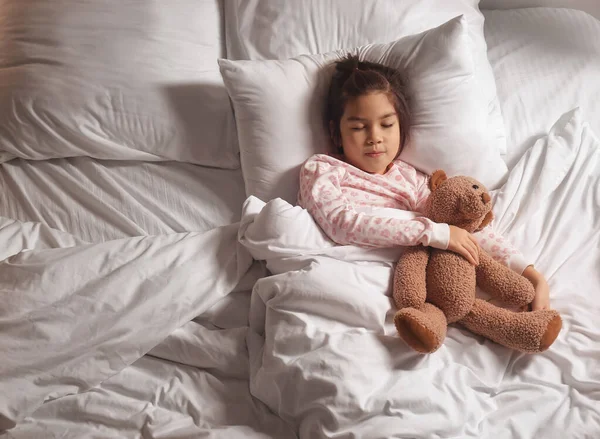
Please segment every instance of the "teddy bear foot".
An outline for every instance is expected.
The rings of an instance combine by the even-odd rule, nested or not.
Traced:
[[[547,323],[547,328],[540,342],[540,351],[545,351],[551,346],[558,336],[559,333],[562,328],[562,320],[560,316],[557,311],[551,310],[544,310],[550,313],[550,320],[548,324]]]
[[[394,318],[394,323],[401,338],[414,350],[421,353],[431,353],[437,350],[441,345],[445,339],[447,328],[447,323],[446,318],[442,311],[430,303],[425,303],[420,309],[412,308],[404,308],[398,311]]]
[[[477,299],[472,311],[459,322],[473,332],[484,336],[504,346],[527,353],[538,353],[547,350],[556,339],[562,327],[562,319],[556,310],[540,310],[529,312],[514,312],[498,307],[482,300]]]

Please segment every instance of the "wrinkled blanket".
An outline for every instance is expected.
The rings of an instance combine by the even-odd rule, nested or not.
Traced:
[[[368,250],[350,246],[336,246],[324,236],[306,211],[277,199],[267,203],[251,197],[246,201],[242,222],[207,232],[140,237],[90,244],[40,225],[1,220],[0,302],[0,429],[15,437],[62,437],[68,417],[70,437],[77,437],[75,426],[99,425],[94,437],[140,437],[165,438],[181,437],[374,438],[407,437],[596,437],[600,429],[600,330],[597,320],[600,310],[600,144],[577,110],[562,117],[548,137],[537,142],[511,173],[504,187],[495,193],[495,229],[510,239],[548,276],[554,306],[563,315],[564,329],[549,352],[533,356],[513,352],[453,326],[443,347],[431,356],[416,355],[396,336],[392,321],[394,311],[389,295],[393,265],[402,249]],[[214,312],[226,299],[252,287],[252,295],[241,327],[212,332],[192,322]],[[267,276],[253,264],[252,259],[263,261],[270,272]],[[208,380],[194,371],[204,367],[215,371]],[[213,431],[223,424],[237,424],[236,430]],[[228,380],[217,380],[221,372]]]

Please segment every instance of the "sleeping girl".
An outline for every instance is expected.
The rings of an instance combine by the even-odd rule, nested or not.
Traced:
[[[428,176],[400,160],[399,156],[410,135],[411,114],[403,75],[397,70],[379,64],[359,61],[357,57],[349,56],[337,62],[329,91],[326,114],[329,124],[331,139],[337,153],[331,155],[317,154],[306,161],[301,170],[300,177],[299,205],[308,211],[330,239],[341,245],[356,245],[366,247],[382,247],[422,245],[456,252],[473,264],[478,265],[479,247],[483,248],[497,260],[529,279],[535,287],[535,297],[531,305],[532,310],[549,309],[549,287],[543,275],[534,269],[517,249],[489,226],[474,235],[458,227],[433,222],[422,215],[429,193]],[[380,213],[385,207],[401,211],[405,214],[392,217]]]

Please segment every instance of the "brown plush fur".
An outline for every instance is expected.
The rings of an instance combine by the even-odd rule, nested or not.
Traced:
[[[532,353],[544,351],[554,342],[562,326],[562,321],[556,310],[540,310],[529,312],[513,312],[476,298],[476,285],[507,305],[524,306],[533,300],[535,292],[530,281],[496,261],[481,249],[478,267],[473,266],[461,256],[453,252],[418,246],[408,248],[399,260],[395,270],[393,298],[398,309],[394,319],[399,334],[410,347],[421,353],[431,353],[438,349],[444,341],[448,324],[457,322],[473,332],[484,336],[495,342],[519,351]],[[436,171],[430,179],[431,195],[428,202],[426,215],[434,221],[460,227],[472,233],[482,229],[492,220],[492,207],[490,195],[481,183],[469,177],[455,177],[448,179],[443,171]]]

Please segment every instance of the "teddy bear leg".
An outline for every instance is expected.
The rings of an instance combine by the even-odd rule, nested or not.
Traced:
[[[393,281],[393,292],[392,297],[397,308],[400,309],[407,307],[420,308],[425,302],[427,293],[426,278],[426,271],[430,253],[428,248],[421,246],[412,246],[407,248],[398,261],[395,269]]]
[[[562,327],[562,321],[557,311],[553,310],[538,310],[531,312],[515,312],[499,307],[480,299],[476,299],[475,303],[470,313],[459,322],[472,332],[482,335],[497,343],[516,350],[529,353],[536,353],[545,351],[555,340]]]
[[[394,318],[394,323],[401,338],[412,348],[416,351],[422,353],[431,353],[437,350],[441,345],[445,339],[447,328],[447,322],[444,313],[434,305],[429,303],[425,303],[420,308],[404,308],[398,311]]]
[[[482,251],[480,253],[480,263],[476,269],[477,277],[477,285],[484,290],[507,305],[516,306],[523,306],[528,304],[535,298],[535,290],[532,283],[529,280],[493,259],[489,254]]]

